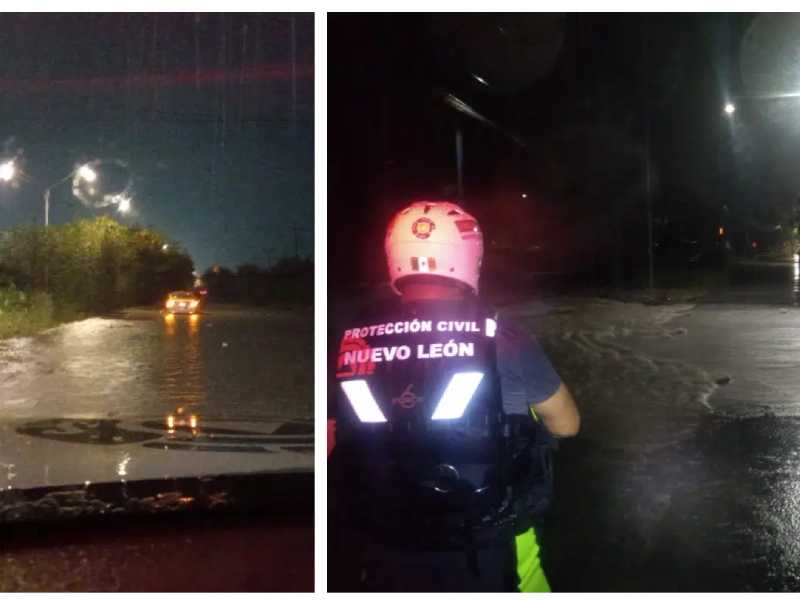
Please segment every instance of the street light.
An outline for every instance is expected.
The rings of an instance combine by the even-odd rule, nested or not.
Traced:
[[[734,113],[736,109],[735,105],[733,103],[727,102],[729,103],[726,103],[723,110],[727,116],[731,117]]]
[[[89,183],[92,183],[96,181],[98,177],[97,173],[89,164],[83,164],[77,171],[77,175]]]
[[[82,179],[89,183],[95,182],[98,178],[97,172],[88,164],[84,164],[77,168],[61,179],[47,187],[44,192],[45,216],[44,226],[49,227],[50,194],[51,190],[57,186],[69,180],[73,180],[73,194],[76,187],[77,181]]]
[[[130,211],[131,206],[131,202],[130,198],[122,198],[119,202],[118,207],[118,211],[124,214]]]
[[[7,183],[13,180],[17,172],[16,167],[13,160],[9,160],[0,164],[0,181]]]

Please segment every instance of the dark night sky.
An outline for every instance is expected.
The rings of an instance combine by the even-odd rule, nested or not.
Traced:
[[[610,214],[616,212],[623,246],[643,255],[645,134],[649,114],[655,215],[715,222],[723,201],[745,222],[774,223],[775,209],[788,207],[800,189],[800,172],[796,168],[800,123],[798,100],[760,100],[738,97],[736,117],[731,123],[720,110],[731,97],[771,91],[800,91],[800,17],[710,14],[641,15],[545,15],[330,15],[328,28],[329,230],[337,232],[328,247],[331,282],[383,277],[381,236],[389,215],[416,195],[453,195],[456,178],[455,130],[463,131],[465,204],[485,222],[489,243],[507,244],[514,226],[531,221],[556,222],[570,231],[556,242],[562,246],[599,248],[608,234],[587,237],[586,231],[608,231]],[[496,125],[489,126],[455,112],[443,99],[452,93]],[[548,232],[526,232],[510,243],[531,243]],[[357,240],[354,247],[335,243],[340,236]]]
[[[42,190],[82,162],[97,158],[123,160],[132,176],[135,213],[120,220],[156,228],[187,248],[201,271],[214,263],[231,266],[247,262],[264,265],[295,253],[295,226],[300,256],[313,256],[313,15],[295,15],[295,71],[293,99],[291,15],[149,14],[3,15],[0,33],[0,153],[6,157],[17,156],[28,178],[15,189],[0,188],[0,228],[42,220]],[[53,190],[50,223],[102,213],[82,206],[64,185]]]

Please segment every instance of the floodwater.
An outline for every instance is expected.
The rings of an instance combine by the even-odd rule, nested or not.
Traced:
[[[275,311],[211,305],[202,315],[166,317],[156,310],[136,309],[108,318],[92,318],[64,325],[32,338],[20,338],[0,342],[0,510],[3,506],[3,493],[17,490],[69,485],[228,474],[308,472],[313,471],[313,321],[310,311]]]
[[[203,315],[166,318],[156,310],[130,310],[116,318],[93,318],[62,326],[36,337],[0,342],[0,406],[4,417],[81,417],[88,418],[162,416],[180,410],[216,418],[276,417],[287,418],[309,417],[313,411],[313,321],[310,314],[212,306]]]
[[[800,591],[800,310],[797,305],[798,271],[793,264],[758,268],[740,274],[731,288],[711,294],[700,304],[678,312],[663,327],[663,335],[633,329],[613,342],[617,363],[606,362],[605,369],[626,374],[640,364],[640,375],[630,372],[612,385],[587,385],[584,380],[603,356],[572,352],[565,356],[558,339],[542,339],[588,417],[579,438],[563,441],[557,459],[557,506],[544,531],[545,565],[555,591]],[[680,400],[692,388],[694,402]]]

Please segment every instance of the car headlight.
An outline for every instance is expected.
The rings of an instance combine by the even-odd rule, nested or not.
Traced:
[[[197,300],[192,300],[190,304],[190,307],[193,308],[197,307],[199,303]]]
[[[174,306],[175,305],[175,301],[171,299],[169,299],[166,304],[167,308],[170,308]]]

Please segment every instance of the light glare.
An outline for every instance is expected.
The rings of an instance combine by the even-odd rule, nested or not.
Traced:
[[[79,177],[83,179],[89,183],[94,183],[97,179],[97,173],[88,165],[84,165],[79,168],[77,173]]]
[[[16,172],[16,168],[13,161],[8,161],[0,164],[0,179],[4,182],[10,182],[15,176]]]

